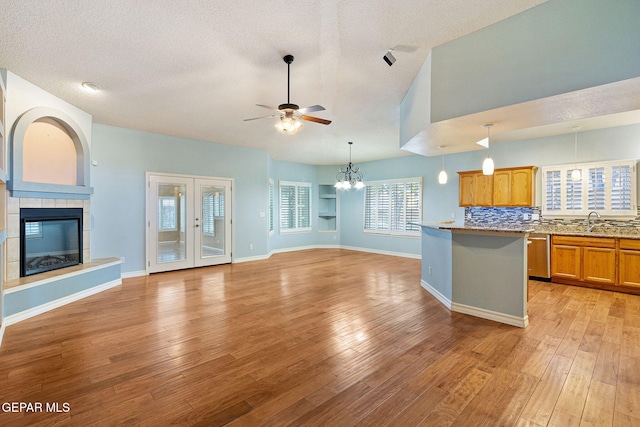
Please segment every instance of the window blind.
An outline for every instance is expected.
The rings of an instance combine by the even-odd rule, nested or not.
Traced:
[[[543,186],[543,215],[570,216],[579,216],[586,215],[591,211],[596,211],[605,216],[618,216],[635,217],[637,213],[636,197],[637,193],[636,165],[637,160],[627,160],[609,161],[585,164],[573,165],[548,166],[542,168]],[[581,169],[581,178],[578,182],[571,179],[571,171],[576,168]]]
[[[421,219],[421,178],[412,178],[387,181],[367,182],[365,193],[364,231],[370,233],[404,235],[419,234],[419,226],[408,223],[413,222],[418,223]]]
[[[273,232],[274,230],[274,184],[272,180],[269,180],[269,225],[268,223],[269,228],[269,232]]]
[[[311,231],[311,183],[301,182],[288,182],[280,181],[280,233],[295,232],[306,232]]]

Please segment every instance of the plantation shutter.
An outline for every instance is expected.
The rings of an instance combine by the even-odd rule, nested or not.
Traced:
[[[280,233],[295,232],[306,232],[311,231],[311,183],[306,183],[286,182],[280,181]]]
[[[630,165],[612,166],[611,205],[611,210],[624,211],[632,209],[632,168]]]
[[[560,211],[562,208],[562,203],[561,174],[560,170],[551,170],[547,171],[545,176],[546,180],[545,186],[546,192],[546,199],[545,197],[546,209],[548,211]]]
[[[421,178],[416,178],[387,181],[368,182],[365,190],[364,217],[364,230],[371,233],[405,235],[416,234],[420,232],[419,225],[407,224],[411,222],[419,223],[421,218]]]
[[[214,235],[215,230],[214,221],[214,192],[207,192],[202,194],[202,221],[203,232],[210,235]]]
[[[601,210],[605,209],[605,167],[600,167],[596,168],[588,168],[588,201],[587,205],[589,210]]]
[[[565,204],[567,210],[575,210],[579,211],[582,210],[582,184],[584,177],[577,181],[572,180],[571,175],[572,170],[567,170],[565,175],[566,179],[566,191]]]

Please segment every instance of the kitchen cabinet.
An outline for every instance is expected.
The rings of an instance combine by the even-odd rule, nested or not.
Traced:
[[[459,172],[459,206],[463,206],[467,207],[474,206],[492,206],[493,194],[493,175],[485,175],[480,171],[471,171],[469,172]]]
[[[551,272],[552,278],[566,278],[576,280],[580,280],[581,274],[581,263],[582,259],[581,254],[581,247],[573,244],[568,244],[565,242],[558,242],[556,237],[554,235],[552,246],[552,263]]]
[[[619,239],[619,285],[635,287],[640,288],[640,240],[630,239]]]
[[[475,177],[476,173],[459,173],[459,206],[474,206],[475,182]]]
[[[557,281],[567,280],[571,283],[599,285],[616,285],[616,263],[617,259],[616,238],[600,238],[569,236],[552,236],[552,280]]]
[[[582,248],[583,268],[582,280],[593,283],[616,284],[616,252],[615,247],[595,247],[587,246]],[[607,241],[614,239],[606,239]],[[613,240],[611,243],[614,244]]]
[[[460,188],[459,199],[459,205],[464,207],[475,206],[494,206],[499,207],[522,206],[535,206],[535,175],[537,170],[536,166],[495,169],[493,176],[484,176],[481,171],[472,171],[458,172]]]

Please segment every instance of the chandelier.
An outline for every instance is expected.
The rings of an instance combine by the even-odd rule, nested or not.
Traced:
[[[345,166],[340,168],[339,172],[336,176],[337,181],[335,185],[335,189],[349,189],[353,186],[357,189],[361,189],[365,187],[363,180],[363,175],[359,168],[355,167],[351,161],[351,147],[354,142],[348,142],[350,151],[349,158],[349,163]]]

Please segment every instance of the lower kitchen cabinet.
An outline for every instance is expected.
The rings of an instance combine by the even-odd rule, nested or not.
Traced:
[[[589,282],[596,283],[610,284],[612,285],[616,283],[616,253],[615,248],[589,247],[582,247],[583,269],[582,280]]]
[[[552,236],[552,278],[557,281],[567,280],[571,283],[582,284],[593,284],[616,285],[616,240],[612,238],[599,238],[568,236]]]
[[[581,249],[579,246],[563,244],[555,244],[555,237],[552,246],[552,254],[551,273],[552,277],[580,280],[581,262]]]
[[[619,239],[619,285],[636,287],[640,288],[640,240],[630,239]]]

